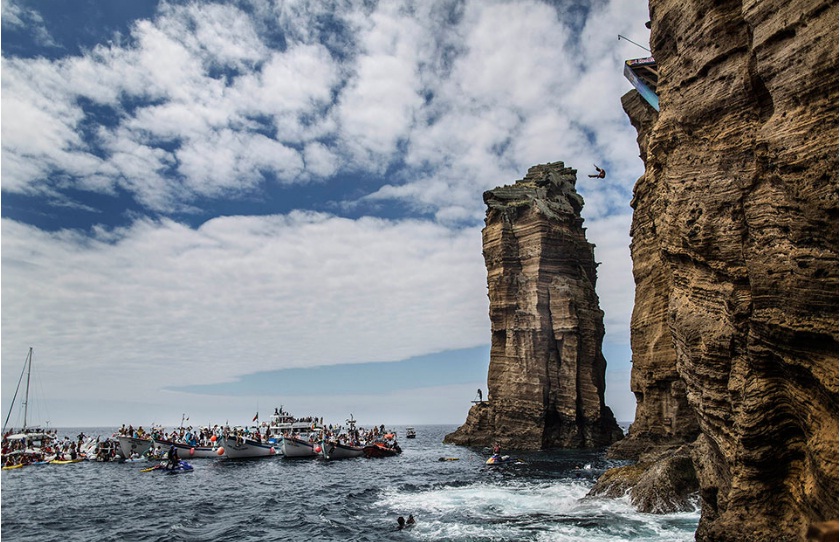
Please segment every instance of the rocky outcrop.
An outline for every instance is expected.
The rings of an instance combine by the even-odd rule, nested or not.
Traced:
[[[697,2],[651,0],[651,45],[660,70],[659,87],[660,109],[641,145],[646,168],[634,194],[633,255],[637,287],[649,290],[633,312],[633,386],[640,405],[631,435],[638,454],[649,441],[666,435],[666,412],[694,412],[669,439],[689,438],[695,426],[700,432],[690,451],[700,488],[702,512],[696,539],[703,541],[804,540],[810,526],[838,518],[838,3],[832,0],[712,0]],[[655,382],[669,383],[651,406],[651,385]]]
[[[621,438],[622,433],[604,399],[606,361],[600,351],[604,332],[603,317],[595,291],[596,273],[594,246],[587,242],[580,214],[584,200],[575,192],[576,172],[558,162],[530,168],[525,179],[484,193],[487,209],[483,240],[490,304],[491,346],[487,401],[473,406],[464,425],[445,438],[445,442],[466,445],[487,445],[498,441],[504,448],[527,449],[598,447],[608,445]]]
[[[690,444],[674,449],[662,445],[643,454],[635,464],[606,470],[588,496],[594,496],[618,498],[629,495],[631,503],[640,511],[647,513],[668,513],[692,511],[696,509],[698,480],[691,453],[693,448]]]

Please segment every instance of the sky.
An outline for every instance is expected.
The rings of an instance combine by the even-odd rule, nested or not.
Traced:
[[[629,252],[632,186],[643,171],[635,134],[619,102],[631,86],[622,76],[623,60],[648,54],[619,35],[648,44],[646,3],[623,0],[266,1],[187,2],[122,0],[46,2],[3,0],[0,141],[2,271],[2,406],[5,420],[30,347],[35,348],[28,418],[57,427],[178,424],[183,416],[204,423],[244,423],[282,406],[293,414],[340,422],[352,414],[364,424],[462,424],[479,387],[486,391],[490,336],[486,274],[482,255],[483,191],[520,180],[532,165],[560,161],[577,170],[587,236],[600,263],[597,290],[605,315],[606,401],[620,421],[633,420],[635,402],[629,388],[629,325],[634,289]],[[588,179],[595,163],[608,171],[605,180]]]

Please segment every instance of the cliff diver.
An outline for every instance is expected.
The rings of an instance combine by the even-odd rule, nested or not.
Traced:
[[[605,178],[607,172],[603,169],[598,167],[597,165],[593,164],[595,168],[598,173],[588,175],[589,178]]]

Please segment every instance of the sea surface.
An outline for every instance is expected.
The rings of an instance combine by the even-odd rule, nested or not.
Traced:
[[[443,436],[457,426],[417,426],[417,439],[399,439],[403,454],[394,458],[341,460],[268,458],[251,460],[195,459],[193,472],[176,475],[140,470],[154,463],[99,463],[88,461],[74,464],[34,466],[2,472],[0,479],[2,538],[5,542],[24,541],[260,541],[264,540],[345,541],[431,540],[436,541],[693,541],[700,512],[659,515],[637,513],[626,499],[586,498],[587,493],[602,472],[621,463],[604,459],[603,450],[512,453],[526,463],[499,467],[485,466],[490,450],[442,445]],[[115,428],[61,428],[58,435],[110,435]],[[397,517],[413,514],[418,523],[411,529],[397,530]],[[396,427],[400,438],[405,428]]]

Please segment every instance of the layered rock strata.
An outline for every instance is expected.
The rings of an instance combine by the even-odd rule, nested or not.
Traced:
[[[633,344],[634,363],[646,355],[662,357],[663,365],[650,376],[633,374],[637,397],[645,382],[670,379],[694,415],[699,434],[690,451],[699,484],[702,507],[698,541],[804,540],[810,527],[838,517],[838,3],[820,0],[721,0],[689,3],[672,0],[651,0],[651,45],[660,70],[659,87],[660,111],[642,145],[646,169],[635,190],[633,237],[636,281],[651,286],[651,300],[633,313],[634,330],[648,329],[649,337]],[[636,418],[649,433],[666,417],[644,407],[648,398],[643,396]],[[666,363],[669,338],[673,348],[674,366]]]
[[[467,445],[487,445],[498,441],[504,448],[528,449],[598,447],[610,444],[621,438],[622,433],[604,399],[606,361],[600,351],[604,332],[603,317],[595,290],[596,270],[593,245],[587,242],[580,214],[584,200],[575,192],[576,172],[558,162],[531,167],[524,178],[513,185],[497,188],[483,194],[487,209],[483,239],[484,255],[488,276],[488,295],[490,300],[491,346],[488,380],[488,400],[472,407],[465,424],[445,438],[445,442]]]

